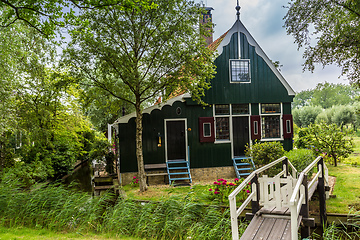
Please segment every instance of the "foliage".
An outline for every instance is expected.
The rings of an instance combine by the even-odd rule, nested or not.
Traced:
[[[327,82],[323,83],[318,83],[314,89],[305,90],[300,92],[295,95],[292,105],[294,109],[303,107],[308,106],[319,106],[325,109],[329,108],[335,105],[346,105],[350,104],[355,101],[359,94],[359,89],[352,85],[338,84],[330,83]]]
[[[77,17],[75,13],[82,9],[91,9],[104,8],[109,6],[113,6],[122,9],[135,9],[140,12],[137,5],[140,1],[144,7],[151,8],[155,6],[151,1],[143,0],[131,1],[133,0],[91,0],[87,1],[81,0],[77,1],[69,0],[26,0],[14,2],[1,0],[0,3],[1,14],[0,15],[0,28],[9,27],[18,22],[21,22],[41,33],[46,37],[54,37],[57,29],[64,27],[71,20],[77,20]]]
[[[315,121],[317,117],[323,110],[321,107],[317,106],[306,106],[299,109],[294,109],[293,112],[293,116],[294,122],[297,126],[302,127],[306,127],[312,123],[315,123]]]
[[[116,121],[119,117],[134,111],[134,106],[117,98],[105,91],[96,87],[90,86],[82,86],[82,90],[80,96],[81,106],[83,110],[85,115],[89,118],[91,122],[98,131],[106,132],[108,128],[108,124],[111,124]]]
[[[333,123],[342,128],[346,125],[349,124],[355,124],[355,119],[356,121],[355,114],[355,109],[350,105],[345,106],[341,105],[335,105],[330,108],[326,109],[318,115],[315,122],[318,123],[322,121],[326,122],[327,124],[331,124]]]
[[[308,165],[314,161],[316,157],[313,152],[309,149],[293,149],[286,153],[286,155],[297,171],[300,172],[304,170]]]
[[[257,142],[251,146],[247,145],[246,148],[245,152],[246,156],[252,157],[254,162],[257,166],[265,165],[280,158],[284,155],[285,151],[282,146],[281,142],[275,141],[277,142]]]
[[[313,94],[313,90],[304,90],[297,93],[296,94],[294,98],[292,103],[292,107],[293,109],[300,108],[305,106],[309,106],[310,104],[311,99]]]
[[[89,85],[97,87],[118,99],[133,105],[136,112],[136,152],[141,191],[146,191],[145,173],[143,167],[142,138],[142,109],[165,92],[182,91],[190,91],[194,100],[200,101],[206,88],[210,86],[209,79],[213,78],[214,68],[212,62],[212,54],[208,48],[202,36],[206,33],[206,26],[198,25],[202,10],[199,6],[186,0],[177,0],[171,1],[157,0],[151,2],[157,6],[149,9],[147,3],[138,2],[139,11],[111,6],[105,8],[88,10],[84,9],[79,17],[80,21],[73,22],[74,26],[70,32],[72,40],[64,54],[64,62],[70,69],[73,76]]]
[[[353,150],[353,145],[352,138],[348,137],[352,131],[345,129],[341,130],[336,124],[328,124],[325,122],[321,122],[318,124],[312,124],[307,128],[301,129],[301,137],[299,131],[299,140],[301,144],[297,143],[297,147],[306,147],[314,151],[314,154],[318,155],[324,153],[333,160],[334,165],[336,166],[339,159],[348,157]]]
[[[342,74],[346,74],[349,80],[358,84],[360,69],[360,59],[359,55],[360,37],[359,25],[360,21],[360,5],[359,1],[347,0],[334,0],[330,1],[322,0],[307,1],[301,0],[292,0],[287,5],[288,11],[285,17],[285,26],[288,34],[291,34],[294,38],[298,48],[305,47],[305,51],[303,56],[305,60],[304,68],[313,71],[317,62],[324,66],[332,64],[336,64],[342,68]],[[317,41],[310,41],[313,35]]]
[[[216,181],[214,181],[213,186],[213,187],[209,189],[210,195],[210,197],[219,200],[219,202],[226,202],[228,201],[228,197],[244,179],[243,178],[239,179],[235,177],[234,182],[229,182],[226,180],[221,178]],[[251,188],[250,184],[244,188],[237,196],[237,200],[241,202],[243,202],[247,197],[250,192]]]
[[[349,106],[345,106],[339,105],[335,111],[334,111],[335,113],[332,119],[333,119],[333,122],[342,129],[343,127],[344,126],[351,123],[352,124],[354,124],[355,120],[355,112],[352,106],[348,105]]]
[[[217,206],[208,206],[187,200],[181,201],[171,198],[165,201],[142,203],[130,200],[116,199],[114,195],[109,192],[99,197],[92,197],[88,194],[70,190],[58,184],[33,186],[29,191],[22,189],[22,185],[9,175],[3,175],[0,184],[0,224],[7,227],[22,226],[34,228],[44,228],[56,231],[76,232],[87,231],[95,231],[99,233],[107,233],[129,235],[142,238],[153,239],[186,239],[190,238],[195,239],[231,239],[231,234],[229,210],[225,210]],[[241,233],[246,228],[245,224],[239,223]]]

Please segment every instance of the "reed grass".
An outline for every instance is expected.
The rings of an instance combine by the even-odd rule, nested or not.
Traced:
[[[151,202],[147,203],[122,199],[109,192],[99,197],[93,197],[87,193],[72,190],[60,184],[38,184],[28,189],[24,188],[19,181],[8,176],[2,176],[0,183],[0,225],[11,228],[21,226],[36,229],[48,229],[52,231],[81,232],[91,232],[116,235],[117,234],[149,239],[231,239],[231,229],[229,211],[217,206],[209,206],[195,202],[188,198],[179,201],[178,197],[170,198],[160,202]],[[246,228],[246,224],[240,223],[240,233]]]

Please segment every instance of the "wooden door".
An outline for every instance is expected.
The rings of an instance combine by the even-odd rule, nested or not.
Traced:
[[[186,131],[185,120],[178,120],[174,121],[166,121],[166,140],[167,156],[167,160],[177,160],[179,159],[186,160]]]
[[[245,155],[245,147],[249,142],[249,122],[248,117],[234,117],[232,118],[233,132],[233,155],[234,157],[243,156]]]

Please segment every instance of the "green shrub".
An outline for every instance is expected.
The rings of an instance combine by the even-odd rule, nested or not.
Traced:
[[[286,153],[286,155],[298,172],[299,172],[303,171],[310,163],[314,161],[316,157],[311,149],[294,149]]]
[[[283,148],[282,144],[279,142],[257,142],[250,147],[247,144],[245,152],[246,156],[252,157],[254,162],[257,167],[263,165],[265,165],[284,156],[285,151]]]

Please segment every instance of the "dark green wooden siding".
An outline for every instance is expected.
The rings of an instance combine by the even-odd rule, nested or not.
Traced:
[[[191,168],[230,166],[232,165],[231,156],[231,147],[230,143],[219,144],[209,143],[200,143],[199,138],[199,125],[198,121],[199,117],[212,117],[212,108],[199,106],[189,105],[181,101],[173,103],[173,106],[164,106],[161,110],[155,110],[150,114],[144,114],[143,121],[143,144],[144,164],[157,163],[165,163],[165,144],[164,119],[178,119],[187,118],[188,142],[190,153],[190,164]],[[121,172],[133,172],[137,171],[135,140],[135,118],[131,118],[127,124],[119,124],[120,165]],[[161,147],[157,147],[157,137],[159,132],[162,137],[162,143]],[[182,110],[180,116],[175,112],[179,106]]]
[[[217,58],[215,61],[217,68],[217,72],[215,76],[211,81],[212,87],[206,91],[204,99],[206,103],[213,104],[244,103],[268,103],[291,102],[293,97],[294,96],[289,96],[287,90],[267,64],[262,57],[257,54],[254,47],[249,44],[244,34],[240,33],[241,51],[241,59],[250,59],[251,83],[230,83],[229,76],[229,59],[238,59],[238,33],[234,33],[229,44],[223,47],[223,52]]]

